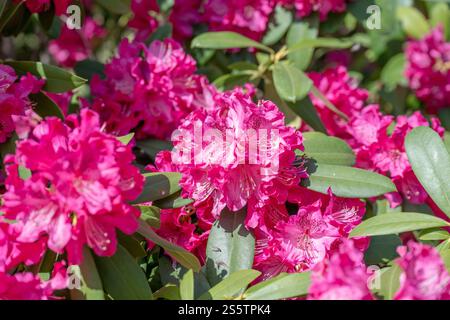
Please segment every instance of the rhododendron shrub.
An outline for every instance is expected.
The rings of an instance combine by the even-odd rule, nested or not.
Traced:
[[[25,0],[7,0],[0,5],[0,160],[0,300],[198,300],[293,300],[300,304],[307,300],[450,300],[450,157],[448,140],[450,127],[450,3],[440,0],[419,3],[415,1],[295,0],[113,0]]]

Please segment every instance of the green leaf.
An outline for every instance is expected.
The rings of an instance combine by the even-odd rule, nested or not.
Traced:
[[[396,191],[396,187],[389,178],[372,172],[360,169],[349,167],[321,164],[314,164],[310,164],[315,167],[309,169],[311,170],[309,180],[306,181],[306,185],[309,189],[326,194],[330,187],[336,196],[348,198],[367,198],[379,196],[388,193]]]
[[[140,242],[131,235],[127,235],[119,231],[117,233],[118,240],[121,245],[136,259],[142,258],[148,255],[146,251],[143,247]]]
[[[247,61],[237,61],[239,62],[235,62],[227,66],[228,68],[229,69],[235,71],[241,71],[252,70],[254,71],[258,69],[258,65],[255,64]]]
[[[207,291],[206,293],[199,297],[199,300],[226,300],[231,299],[235,297],[253,281],[260,276],[261,272],[254,270],[240,270],[231,274],[226,278],[222,281]]]
[[[305,149],[304,154],[320,163],[328,164],[332,165],[351,166],[355,165],[355,156],[350,146],[344,141],[338,138],[328,136],[324,134],[316,132],[303,133],[304,140],[303,144]]]
[[[86,80],[63,69],[40,62],[30,61],[5,61],[4,63],[14,68],[18,74],[23,75],[29,72],[36,76],[46,80],[43,90],[48,92],[59,93],[64,93],[77,88],[85,84]]]
[[[275,8],[275,12],[273,18],[274,22],[269,23],[268,30],[263,38],[262,43],[268,46],[274,45],[281,40],[288,29],[293,20],[293,16],[292,12],[284,8],[280,4]]]
[[[90,80],[91,80],[94,75],[98,75],[102,80],[106,77],[104,73],[104,68],[105,68],[104,64],[101,63],[95,60],[86,59],[77,63],[74,68],[76,74],[83,78]]]
[[[97,3],[112,13],[120,15],[126,14],[130,12],[131,10],[131,1],[129,0],[97,0]]]
[[[115,255],[111,257],[105,257],[95,256],[96,264],[105,290],[109,296],[116,300],[152,300],[152,294],[145,275],[143,271],[131,255],[119,244]]]
[[[430,30],[430,26],[425,18],[421,12],[417,9],[413,7],[399,6],[396,13],[397,17],[401,22],[404,30],[407,35],[415,39],[420,39],[424,37]]]
[[[160,226],[160,209],[156,207],[152,206],[139,206],[140,212],[141,210],[141,215],[140,219],[144,221],[152,227],[157,228],[161,227]]]
[[[162,41],[167,38],[171,38],[173,33],[173,29],[172,24],[168,23],[165,24],[157,28],[151,35],[147,42],[147,43],[151,43],[156,40],[158,40]]]
[[[33,109],[37,114],[43,118],[51,116],[59,117],[62,121],[65,118],[63,113],[57,104],[49,97],[43,92],[38,93],[29,95],[30,99],[33,103]]]
[[[450,272],[450,250],[444,250],[440,252],[440,253],[442,260],[444,263],[448,272]]]
[[[374,236],[378,235],[397,234],[405,232],[440,227],[450,226],[450,224],[443,220],[434,216],[426,214],[407,212],[402,212],[398,213],[388,213],[373,217],[363,222],[351,231],[350,237]]]
[[[53,21],[55,17],[55,9],[53,4],[52,3],[50,9],[42,12],[38,13],[38,18],[41,25],[44,30],[46,31],[50,29],[53,23]]]
[[[430,11],[430,22],[432,27],[434,28],[440,25],[444,28],[444,34],[448,39],[448,37],[450,33],[450,10],[448,4],[444,3],[440,2],[442,3],[437,3],[433,5]]]
[[[245,221],[248,209],[244,208],[238,212],[231,212],[227,209],[223,210],[219,219],[214,224],[209,235],[206,252],[206,274],[210,284],[214,285],[234,272],[239,270],[250,269],[253,265],[255,242],[254,236],[245,228]]]
[[[124,136],[117,137],[118,140],[125,145],[128,145],[133,138],[135,134],[134,133],[130,133]]]
[[[269,53],[275,52],[270,48],[262,44],[257,42],[237,33],[231,32],[207,32],[198,36],[192,40],[191,45],[192,48],[220,49],[248,48],[255,48],[260,49]]]
[[[400,277],[402,270],[398,265],[394,263],[391,267],[384,268],[378,271],[373,285],[375,285],[374,291],[380,296],[386,300],[392,300],[400,287]]]
[[[158,153],[164,150],[172,150],[173,147],[171,143],[166,141],[154,139],[151,139],[147,140],[143,140],[137,141],[137,146],[147,155],[154,161],[155,158]]]
[[[450,156],[440,136],[433,130],[427,127],[417,127],[410,132],[406,137],[405,146],[407,154],[413,170],[419,181],[430,196],[440,209],[450,217]]]
[[[12,3],[12,1],[5,1],[3,0],[3,2],[1,5],[0,28],[0,32],[4,31],[6,27],[13,23],[16,24],[14,20],[16,20],[18,16],[22,15],[24,10],[24,2],[17,3]]]
[[[294,103],[303,99],[307,96],[311,89],[313,84],[311,80],[304,72],[297,68],[293,65],[286,62],[280,62],[275,65],[273,69],[273,78],[275,87],[280,97],[285,100],[289,102]]]
[[[276,300],[285,299],[307,295],[310,284],[310,272],[305,272],[303,273],[297,273],[289,274],[283,273],[275,277],[255,285],[248,289],[244,294],[244,298],[247,300]]]
[[[19,165],[18,168],[19,176],[22,180],[26,180],[30,178],[32,175],[32,171],[27,168],[21,165]]]
[[[326,129],[319,116],[316,109],[312,103],[310,98],[308,96],[303,99],[294,103],[286,102],[290,109],[294,112],[313,129],[320,132],[325,133],[327,132]]]
[[[192,270],[188,270],[184,275],[180,282],[180,294],[181,300],[194,300],[194,274]]]
[[[350,48],[356,44],[358,44],[352,39],[346,39],[340,38],[342,39],[332,38],[320,38],[310,39],[306,38],[300,42],[296,44],[291,46],[287,52],[292,53],[298,50],[303,50],[309,48],[317,48],[322,47],[320,48],[342,49],[346,49]]]
[[[157,299],[176,300],[181,300],[179,288],[176,285],[172,284],[167,284],[167,285],[163,287],[154,293],[154,298]]]
[[[182,197],[182,191],[180,191],[170,196],[163,199],[157,200],[153,202],[154,203],[152,204],[161,209],[176,209],[184,207],[189,205],[193,203],[195,201],[191,199],[186,199]]]
[[[318,35],[318,25],[317,21],[312,25],[306,21],[298,21],[293,24],[289,30],[286,40],[286,43],[289,49],[293,48],[293,47],[302,43],[306,39],[316,39]],[[289,60],[297,67],[302,70],[306,70],[309,65],[313,56],[314,51],[314,47],[305,47],[307,48],[298,49],[288,54]]]
[[[213,84],[221,91],[231,90],[238,86],[242,86],[250,81],[250,75],[246,73],[238,73],[234,74],[230,73],[231,74],[226,74],[221,76],[214,81]]]
[[[145,221],[139,221],[139,227],[138,232],[147,239],[153,242],[161,247],[174,259],[182,265],[188,269],[192,269],[196,272],[200,271],[201,265],[197,258],[192,254],[184,249],[168,241],[161,237],[157,234],[147,225]]]
[[[157,200],[163,199],[180,191],[179,181],[181,178],[181,174],[174,172],[168,172],[166,173],[153,173],[145,174],[145,182],[143,191],[137,199],[132,202],[134,204],[139,204],[156,201]]]
[[[364,255],[364,260],[367,266],[375,265],[392,260],[398,256],[396,249],[403,244],[399,236],[395,235],[383,235],[381,236],[377,236],[371,237],[369,247],[366,251]]]
[[[70,291],[70,295],[72,300],[104,300],[105,296],[101,279],[99,274],[92,254],[89,248],[85,247],[83,249],[83,263],[79,266],[71,266],[72,275],[79,279],[80,288],[75,288]]]
[[[424,230],[420,232],[418,238],[422,241],[435,241],[446,240],[450,238],[450,235],[448,231],[441,229],[430,229],[428,230]]]
[[[399,84],[406,85],[407,83],[405,79],[404,73],[406,65],[406,60],[405,55],[402,53],[392,57],[385,66],[382,70],[381,74],[381,78],[382,82],[386,85],[387,89],[391,91]]]

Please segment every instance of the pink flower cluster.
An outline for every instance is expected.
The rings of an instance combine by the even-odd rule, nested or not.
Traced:
[[[435,113],[440,109],[450,107],[450,42],[446,42],[443,28],[439,26],[421,40],[409,41],[406,49],[407,65],[405,74],[409,82],[409,86],[414,90],[418,98],[423,101],[430,113]]]
[[[5,142],[12,134],[20,123],[25,122],[25,119],[29,117],[32,112],[32,105],[28,95],[38,93],[46,81],[40,80],[29,74],[25,76],[21,77],[19,81],[14,69],[6,65],[0,65],[0,143]]]
[[[93,19],[88,17],[83,22],[82,28],[79,30],[70,30],[66,24],[62,26],[60,35],[57,39],[50,41],[48,49],[49,53],[52,55],[56,62],[62,66],[71,68],[75,66],[77,62],[87,59],[92,54],[92,50],[95,46],[98,40],[106,36],[106,30],[100,26],[98,22]]]
[[[376,276],[367,269],[363,261],[363,254],[347,239],[340,246],[330,257],[315,267],[312,274],[312,283],[309,290],[309,299],[316,300],[373,300],[369,287]],[[394,300],[450,300],[450,276],[439,254],[435,248],[419,243],[409,242],[407,246],[398,248],[400,257],[394,262],[401,267],[400,286],[394,297]],[[387,285],[382,283],[379,285]]]
[[[90,110],[83,110],[80,119],[75,116],[69,116],[65,123],[56,118],[48,118],[36,127],[29,138],[19,142],[15,156],[9,156],[6,161],[8,176],[5,183],[6,192],[3,196],[2,210],[5,214],[5,218],[15,221],[16,241],[25,244],[40,243],[44,238],[48,247],[56,253],[68,252],[68,263],[79,263],[82,258],[81,251],[84,244],[92,248],[97,255],[110,256],[115,252],[117,240],[115,233],[116,228],[127,234],[135,232],[138,226],[137,221],[140,211],[126,203],[136,198],[142,192],[143,178],[136,167],[131,164],[134,158],[130,146],[125,146],[114,137],[100,131],[98,114]],[[24,168],[31,170],[31,177],[25,179],[20,175]]]
[[[348,116],[348,121],[342,118],[325,106],[321,100],[313,96],[312,100],[317,109],[324,124],[330,134],[346,140],[356,153],[358,167],[372,170],[390,177],[396,185],[402,196],[412,203],[421,204],[427,200],[428,196],[418,181],[413,172],[406,155],[404,143],[407,134],[414,128],[420,126],[430,126],[442,136],[445,132],[437,118],[431,118],[431,124],[420,112],[416,112],[409,116],[403,115],[396,118],[381,113],[378,105],[365,106],[368,95],[367,91],[358,88],[343,66],[329,69],[322,73],[314,73],[310,75],[315,84],[331,103]],[[397,206],[402,201],[398,194],[389,194],[389,198],[393,206]]]
[[[236,32],[255,40],[261,40],[267,29],[271,18],[277,5],[295,9],[299,17],[309,16],[312,12],[319,12],[321,20],[325,20],[330,12],[337,13],[345,12],[347,0],[229,0],[225,1],[221,0],[175,0],[174,4],[168,19],[173,25],[173,38],[179,41],[183,41],[193,36],[193,26],[204,22],[210,31],[231,31]],[[132,9],[134,16],[128,25],[138,31],[137,36],[139,40],[143,41],[151,35],[165,19],[159,8],[156,0],[133,0]]]
[[[195,74],[196,70],[195,60],[184,52],[183,48],[173,40],[168,39],[163,42],[155,41],[148,47],[141,43],[130,43],[126,40],[122,41],[119,48],[119,56],[111,61],[105,68],[106,80],[94,78],[91,85],[92,93],[96,98],[91,107],[99,113],[102,121],[106,123],[106,131],[119,135],[124,135],[135,129],[138,139],[149,137],[154,137],[164,139],[169,138],[174,129],[178,126],[181,120],[194,110],[211,107],[214,102],[213,98],[216,93],[216,89],[208,83],[206,77]]]
[[[17,3],[21,2],[25,2],[26,7],[33,13],[38,13],[43,12],[49,10],[53,2],[53,4],[55,8],[55,14],[59,16],[65,14],[68,6],[71,4],[72,0],[52,0],[54,1],[48,0],[13,0]]]
[[[272,227],[268,224],[256,230],[257,244],[254,267],[263,272],[263,278],[269,278],[283,272],[301,272],[310,270],[336,250],[335,248],[345,239],[353,228],[360,223],[365,212],[365,203],[356,199],[347,199],[335,197],[330,190],[328,195],[323,195],[298,187],[290,196],[288,202],[299,205],[297,214],[288,216],[286,209],[277,208],[277,217],[273,220]],[[362,251],[367,247],[367,239],[359,239],[358,246]]]

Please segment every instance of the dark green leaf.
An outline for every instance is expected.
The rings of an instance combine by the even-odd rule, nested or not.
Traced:
[[[43,118],[49,117],[50,116],[54,116],[59,118],[63,120],[65,118],[63,113],[57,104],[49,97],[43,92],[38,92],[40,93],[30,95],[30,99],[33,103],[33,109],[37,114]]]
[[[328,136],[324,134],[316,132],[303,133],[304,140],[303,144],[305,149],[304,153],[309,157],[314,159],[319,163],[334,165],[351,166],[355,165],[355,156],[350,146],[344,141],[338,138]]]
[[[140,219],[144,221],[150,225],[151,227],[158,228],[160,227],[160,209],[156,207],[152,206],[139,206],[140,212],[141,210],[141,215]]]
[[[250,288],[245,292],[244,296],[246,300],[277,300],[303,296],[307,295],[310,284],[310,272],[305,272],[303,273],[297,273],[289,274],[283,273],[275,277],[260,283]]]
[[[237,33],[231,32],[208,32],[200,35],[193,39],[191,43],[191,47],[194,48],[219,49],[249,48],[255,48],[260,49],[269,53],[273,53],[272,49],[262,44],[257,42]]]
[[[201,300],[224,300],[231,299],[235,297],[252,282],[259,277],[261,273],[255,270],[240,270],[231,274],[225,279],[220,282],[209,290],[198,299]]]
[[[157,207],[161,209],[177,209],[192,204],[194,201],[191,199],[186,199],[182,197],[182,191],[180,191],[166,198],[154,201],[153,204]]]
[[[422,185],[433,200],[439,207],[443,211],[450,217],[450,156],[440,136],[433,130],[427,127],[417,127],[407,135],[405,145],[409,161],[415,174]]]
[[[97,3],[112,13],[120,15],[126,14],[130,12],[131,10],[131,1],[129,0],[97,0]]]
[[[138,232],[147,239],[153,242],[161,247],[174,259],[182,265],[187,268],[193,269],[196,272],[200,271],[201,265],[197,258],[192,254],[184,249],[168,241],[161,237],[157,234],[143,221],[139,221],[139,227]]]
[[[280,97],[288,102],[294,103],[303,99],[307,96],[310,91],[312,87],[312,81],[304,72],[297,68],[293,65],[286,62],[280,62],[275,65],[273,71],[273,78],[275,87]]]
[[[247,213],[247,209],[245,208],[238,212],[231,212],[227,209],[223,210],[219,219],[214,224],[209,235],[206,253],[207,257],[206,262],[206,274],[210,284],[214,285],[234,272],[239,270],[250,269],[253,265],[255,242],[253,235],[245,228],[245,221]]]
[[[71,266],[72,276],[76,277],[79,281],[80,286],[79,288],[75,288],[70,291],[71,299],[76,300],[104,300],[105,296],[104,294],[102,282],[99,274],[93,257],[91,252],[89,248],[85,247],[83,249],[83,263],[79,266]]]
[[[109,296],[116,300],[152,300],[152,294],[145,275],[143,271],[131,255],[119,244],[115,255],[111,257],[105,257],[95,256],[96,264],[105,290]]]
[[[303,99],[294,103],[287,102],[287,104],[292,111],[294,112],[313,129],[320,132],[325,133],[327,132],[325,127],[320,118],[317,111],[312,103],[310,98],[308,96]]]
[[[309,189],[326,194],[327,194],[329,188],[331,188],[334,194],[340,197],[351,198],[367,198],[379,196],[388,193],[396,191],[396,187],[389,178],[372,172],[360,169],[348,167],[322,164],[311,164],[316,167],[309,169],[311,170],[309,179],[306,183],[306,185]]]
[[[13,67],[18,74],[23,75],[29,72],[34,75],[43,79],[46,79],[46,83],[43,89],[45,91],[56,93],[63,93],[77,88],[85,84],[86,80],[71,73],[63,69],[54,66],[43,64],[42,62],[28,61],[5,61],[4,63]]]
[[[397,234],[405,232],[440,227],[450,226],[450,224],[443,220],[434,216],[426,214],[407,212],[397,212],[393,213],[388,213],[373,217],[364,221],[350,232],[350,237],[373,236],[380,235]]]
[[[167,173],[153,173],[145,174],[145,183],[143,191],[137,199],[132,202],[134,204],[139,204],[156,201],[157,200],[163,199],[180,191],[179,181],[181,178],[181,174],[174,172],[169,172]]]
[[[75,71],[79,76],[89,80],[90,81],[94,75],[98,75],[102,80],[106,77],[104,73],[104,68],[105,68],[104,64],[94,60],[87,59],[79,62],[75,65],[74,69]]]
[[[382,236],[377,236],[371,237],[370,244],[364,255],[364,258],[366,265],[375,265],[392,260],[398,256],[396,249],[403,244],[399,236],[395,235],[384,235]]]

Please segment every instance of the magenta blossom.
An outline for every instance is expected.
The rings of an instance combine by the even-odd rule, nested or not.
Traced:
[[[142,192],[143,178],[136,167],[131,164],[134,158],[130,146],[125,146],[114,137],[100,131],[98,114],[89,110],[83,110],[79,119],[75,116],[68,117],[66,124],[55,118],[48,118],[34,129],[32,136],[18,144],[16,156],[7,159],[7,168],[6,191],[2,210],[8,219],[15,220],[21,231],[16,240],[25,243],[33,243],[48,235],[48,247],[57,253],[68,252],[69,263],[80,263],[82,246],[86,244],[94,250],[97,255],[110,256],[115,252],[117,240],[115,233],[116,227],[128,235],[135,232],[138,226],[137,221],[140,211],[126,203],[133,200]],[[33,173],[26,181],[19,177],[19,166],[27,168]]]
[[[33,13],[38,13],[49,10],[52,4],[52,0],[13,0],[16,2],[25,2],[26,7]],[[59,16],[62,15],[66,14],[67,8],[70,4],[71,4],[72,0],[53,0],[53,4],[55,8],[55,14]]]
[[[99,113],[102,121],[106,123],[107,131],[119,135],[124,135],[135,129],[138,139],[153,137],[162,139],[169,138],[171,134],[185,117],[191,112],[198,109],[212,107],[214,103],[214,97],[217,93],[214,87],[210,85],[204,76],[196,75],[196,64],[194,59],[185,53],[181,46],[173,40],[168,39],[163,42],[155,41],[148,47],[140,43],[130,43],[126,40],[122,41],[119,48],[119,56],[111,61],[105,68],[107,79],[103,80],[96,78],[92,81],[92,91],[96,98],[91,107]]]
[[[322,21],[326,19],[329,13],[341,13],[345,11],[346,7],[346,0],[277,0],[282,4],[288,6],[293,6],[296,10],[298,17],[304,17],[308,16],[313,12],[318,12]]]
[[[28,97],[30,94],[37,93],[40,91],[45,82],[44,80],[39,80],[29,74],[20,78],[19,82],[14,70],[10,67],[5,65],[0,65],[0,143],[5,142],[12,134],[16,128],[16,124],[21,121],[30,116],[32,104]]]
[[[414,90],[418,98],[425,103],[429,112],[436,113],[440,108],[450,107],[450,42],[446,42],[444,32],[442,27],[437,27],[428,35],[420,40],[409,42],[406,49],[407,65],[405,74],[409,82],[409,86]]]
[[[393,299],[400,300],[450,300],[450,276],[439,254],[436,249],[430,246],[410,241],[407,246],[401,247],[397,250],[400,256],[397,261],[403,272],[400,278],[400,288]]]
[[[352,241],[346,240],[341,243],[336,251],[331,254],[328,258],[317,264],[312,273],[312,283],[309,289],[309,294],[308,299],[315,300],[372,300],[373,297],[368,287],[370,278],[370,274],[365,265],[363,259],[363,253],[355,247]]]
[[[101,27],[98,22],[91,18],[86,18],[82,26],[81,30],[71,30],[65,25],[64,25],[58,38],[54,40],[50,41],[48,50],[57,63],[65,67],[74,67],[77,62],[87,59],[92,53],[96,41],[106,36],[106,30]]]

